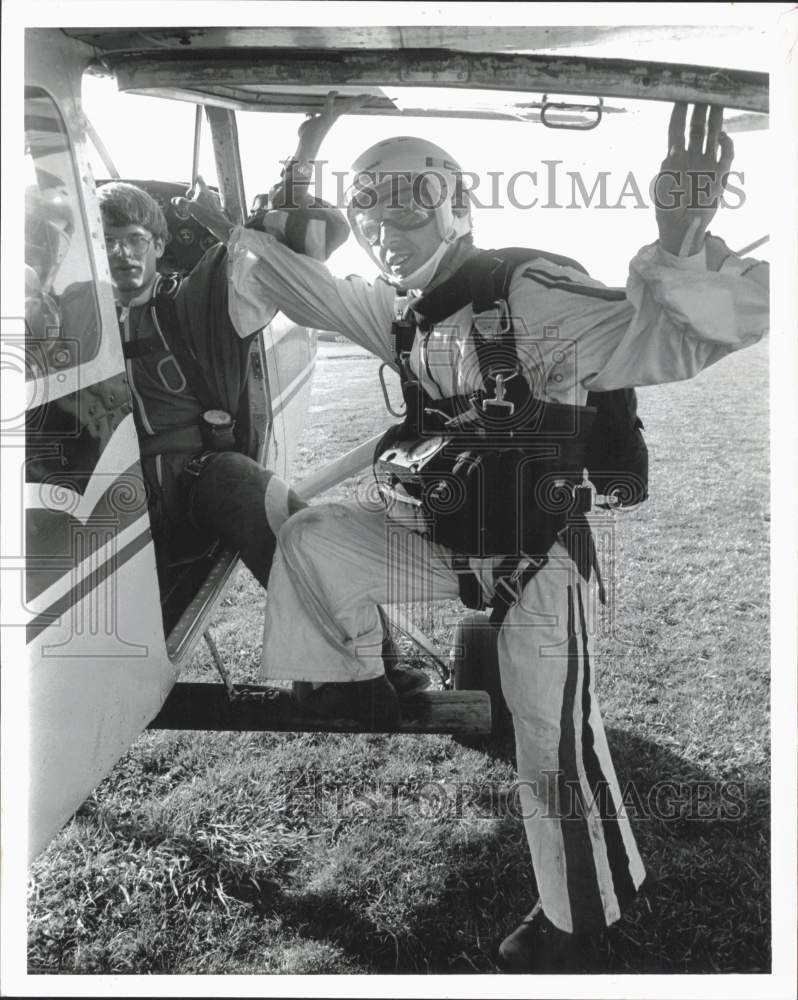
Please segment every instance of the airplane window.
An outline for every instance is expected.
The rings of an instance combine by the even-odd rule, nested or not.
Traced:
[[[59,111],[51,97],[40,88],[28,87],[25,94],[25,169],[28,182],[25,188],[25,287],[26,333],[30,360],[29,377],[74,367],[93,358],[99,349],[100,333],[99,313],[93,287],[90,245],[80,208],[77,176],[66,130]]]

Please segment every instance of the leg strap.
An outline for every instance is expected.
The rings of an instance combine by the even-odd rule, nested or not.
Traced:
[[[504,560],[497,571],[490,623],[496,627],[500,627],[510,607],[519,601],[527,584],[547,563],[549,556],[545,555],[538,560],[527,558],[520,560],[514,556]],[[599,588],[599,596],[602,604],[606,603],[606,594],[598,562],[597,552],[590,524],[583,515],[572,518],[558,536],[579,573],[586,582],[590,579],[591,573],[595,573]],[[471,577],[476,584],[476,577]]]

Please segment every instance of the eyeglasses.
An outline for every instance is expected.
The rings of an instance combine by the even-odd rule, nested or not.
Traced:
[[[131,252],[136,256],[143,256],[153,241],[153,237],[149,237],[141,234],[134,234],[122,237],[110,237],[105,240],[106,251],[109,256],[121,251],[123,248]]]

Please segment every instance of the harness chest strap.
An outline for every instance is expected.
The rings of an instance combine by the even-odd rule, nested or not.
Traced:
[[[470,263],[468,277],[460,281],[458,286],[447,285],[427,298],[427,309],[431,306],[432,316],[425,319],[426,323],[437,320],[442,310],[449,314],[471,300],[473,311],[472,332],[484,387],[494,382],[494,397],[483,399],[482,409],[491,405],[511,412],[530,398],[531,389],[519,368],[513,324],[508,305],[509,288],[519,253],[504,257],[491,255],[475,269],[475,258]],[[494,572],[491,624],[501,625],[509,607],[519,600],[524,587],[547,562],[548,556],[532,559],[524,555],[512,555],[503,560]],[[408,362],[413,343],[420,329],[413,311],[397,297],[392,331],[393,345],[408,416],[419,409],[419,393],[425,402],[432,402],[410,372]],[[570,520],[559,536],[583,578],[588,581],[591,571],[596,571],[602,603],[605,596],[590,526],[584,518],[578,515]],[[485,606],[479,579],[472,570],[467,556],[454,554],[453,566],[458,576],[461,598],[468,607],[477,608]],[[493,340],[488,341],[480,328],[480,319],[493,324]],[[510,392],[505,384],[507,372],[511,383]],[[527,258],[535,252],[521,251]],[[436,408],[442,401],[434,400]]]
[[[167,342],[180,367],[184,372],[190,388],[196,396],[203,410],[219,408],[201,365],[185,335],[177,314],[177,305],[175,296],[179,287],[179,279],[174,277],[160,281],[156,294],[152,300],[151,307],[154,323],[159,324]]]
[[[433,398],[424,389],[410,367],[410,356],[418,333],[427,334],[433,329],[434,322],[423,315],[419,317],[407,303],[407,296],[397,296],[394,303],[394,319],[392,324],[391,337],[395,361],[400,377],[400,383],[406,411],[399,413],[391,407],[383,375],[384,363],[380,368],[380,376],[386,407],[393,415],[404,417],[405,423],[418,430],[424,425],[423,414],[442,418],[453,431],[465,412],[473,409],[472,397],[464,395],[442,398]],[[423,365],[427,365],[426,344],[420,344],[419,354]],[[435,433],[439,433],[441,428],[436,426]]]
[[[531,387],[523,376],[517,351],[514,328],[508,302],[511,280],[518,264],[538,256],[585,271],[578,263],[569,259],[535,250],[513,248],[502,252],[480,252],[468,259],[457,273],[409,307],[406,296],[397,296],[394,302],[394,318],[392,326],[392,339],[396,363],[399,369],[404,395],[406,383],[418,387],[415,391],[423,391],[409,368],[409,358],[417,333],[426,331],[467,304],[472,305],[472,323],[471,332],[485,392],[493,391],[493,397],[483,400],[488,404],[495,401],[501,409],[513,410],[529,398]],[[469,405],[464,396],[450,399],[461,414]],[[428,398],[424,401],[433,406],[440,406],[441,401]]]

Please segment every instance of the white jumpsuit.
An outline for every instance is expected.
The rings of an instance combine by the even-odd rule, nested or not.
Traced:
[[[596,579],[583,580],[562,546],[555,542],[546,565],[527,583],[520,601],[510,608],[499,634],[500,681],[514,720],[521,805],[537,884],[545,915],[564,932],[592,932],[617,920],[646,874],[623,806],[595,696],[591,638]],[[732,351],[756,342],[766,331],[768,316],[767,265],[731,256],[721,242],[710,237],[717,270],[707,270],[705,250],[690,258],[676,258],[654,245],[643,248],[632,262],[624,301],[608,296],[604,287],[575,270],[537,258],[516,269],[508,292],[518,350],[537,396],[558,402],[584,404],[587,392],[687,379]],[[460,593],[449,550],[390,520],[374,499],[312,506],[291,517],[281,529],[267,597],[263,657],[263,677],[318,681],[354,681],[380,675],[382,630],[375,604],[453,599]],[[296,323],[340,332],[391,364],[394,358],[390,337],[396,293],[386,282],[334,278],[325,267],[291,252],[264,234],[236,228],[228,241],[237,308],[272,300]],[[416,340],[410,364],[429,396],[443,398],[482,387],[471,334],[472,311],[469,304]],[[470,561],[488,597],[492,586],[492,560]]]

